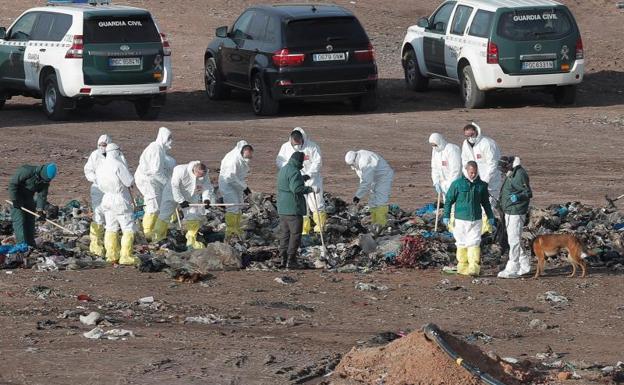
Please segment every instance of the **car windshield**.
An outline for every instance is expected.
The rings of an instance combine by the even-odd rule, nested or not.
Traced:
[[[572,29],[572,23],[568,14],[564,9],[533,9],[520,11],[506,12],[502,14],[498,26],[498,34],[503,37],[508,39],[517,41],[536,40],[558,39],[570,33]]]
[[[286,35],[287,46],[296,47],[304,47],[319,46],[324,47],[328,44],[347,41],[351,42],[358,45],[366,45],[368,41],[367,35],[358,21],[352,17],[337,17],[335,18],[321,18],[291,21],[288,25]]]
[[[84,27],[84,38],[85,44],[133,43],[152,43],[161,41],[158,31],[150,15],[118,16],[92,17],[85,20]]]

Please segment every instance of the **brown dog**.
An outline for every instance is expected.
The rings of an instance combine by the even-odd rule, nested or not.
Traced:
[[[561,250],[566,250],[568,254],[568,260],[572,265],[572,274],[568,277],[575,277],[577,266],[581,267],[582,273],[581,277],[585,278],[587,266],[585,259],[591,254],[586,252],[583,245],[574,235],[568,234],[548,234],[538,236],[533,242],[533,250],[538,260],[535,278],[544,273],[544,266],[546,258],[558,255]]]

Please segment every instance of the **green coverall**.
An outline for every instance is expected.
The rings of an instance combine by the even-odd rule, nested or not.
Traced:
[[[9,196],[13,204],[11,215],[13,223],[13,227],[16,239],[16,243],[25,243],[31,246],[35,246],[35,217],[32,215],[21,210],[20,206],[33,211],[43,211],[47,204],[47,198],[50,180],[47,178],[46,169],[46,165],[38,166],[22,165],[10,179],[8,188]],[[36,205],[35,202],[35,194],[37,194]]]

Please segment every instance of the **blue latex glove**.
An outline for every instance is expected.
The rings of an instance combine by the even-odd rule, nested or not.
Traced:
[[[448,218],[443,218],[442,221],[444,225],[448,227],[449,223],[450,223],[450,219]]]
[[[490,218],[492,219],[488,219],[488,222],[493,228],[496,224],[496,219],[494,218]]]
[[[441,194],[442,192],[442,190],[440,184],[436,184],[435,183],[434,188],[436,192],[436,193]]]
[[[518,196],[515,194],[511,194],[510,199],[512,203],[514,203],[518,202]]]

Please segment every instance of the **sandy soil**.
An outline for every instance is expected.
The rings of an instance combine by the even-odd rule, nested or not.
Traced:
[[[306,272],[298,274],[300,282],[285,288],[273,283],[274,273],[219,273],[210,286],[175,285],[163,275],[140,274],[131,269],[46,274],[18,271],[11,275],[0,274],[0,358],[0,383],[17,384],[120,383],[148,383],[273,384],[289,383],[291,374],[332,354],[345,353],[359,340],[364,340],[381,331],[419,328],[424,322],[434,322],[462,336],[478,329],[496,338],[487,346],[505,356],[535,355],[550,346],[570,359],[612,363],[622,359],[622,277],[594,272],[587,280],[552,277],[537,281],[498,282],[488,286],[452,279],[466,290],[438,291],[438,272],[385,272],[363,277]],[[429,176],[430,149],[426,140],[432,131],[442,132],[455,144],[461,141],[461,127],[473,118],[499,143],[504,154],[520,155],[532,179],[536,205],[577,200],[595,204],[604,204],[604,195],[624,194],[622,149],[624,143],[624,47],[620,39],[624,14],[616,9],[613,1],[565,1],[575,14],[583,33],[588,71],[575,108],[554,108],[549,95],[520,93],[494,95],[490,109],[463,110],[456,87],[435,82],[428,93],[413,93],[405,90],[398,53],[406,28],[437,5],[437,1],[337,1],[359,16],[375,45],[380,69],[381,105],[375,114],[357,115],[345,104],[294,105],[277,117],[259,119],[252,114],[247,95],[241,94],[226,102],[210,102],[203,92],[203,53],[217,26],[229,24],[251,1],[126,1],[152,10],[172,42],[175,78],[166,109],[158,122],[138,122],[129,104],[110,104],[76,116],[68,123],[47,122],[36,99],[15,98],[0,113],[0,186],[4,186],[17,166],[55,160],[61,171],[51,190],[50,201],[60,204],[74,198],[88,199],[88,187],[81,170],[100,133],[109,133],[122,147],[133,170],[144,147],[153,140],[160,125],[173,129],[175,141],[173,154],[179,163],[200,159],[216,170],[222,157],[242,137],[257,147],[249,186],[254,190],[270,192],[274,187],[274,157],[293,126],[302,126],[323,149],[325,189],[348,199],[356,188],[357,178],[343,162],[345,151],[361,147],[381,153],[397,171],[392,200],[409,209],[434,200]],[[133,330],[139,337],[126,341],[90,341],[79,334],[88,329],[75,320],[56,319],[57,314],[79,306],[95,309],[119,319],[123,328]],[[3,0],[0,4],[0,25],[6,26],[27,7],[40,4],[36,1]],[[570,306],[559,311],[536,301],[537,294],[556,289],[572,299]],[[352,288],[360,280],[384,282],[395,289],[375,299]],[[313,312],[272,309],[250,305],[255,299],[301,303],[314,308]],[[221,314],[228,321],[217,325],[186,325],[181,322],[186,316]],[[147,311],[130,304],[148,294],[165,303],[163,310]],[[26,293],[33,285],[49,285],[57,295],[44,302]],[[556,327],[540,332],[528,329],[528,322],[537,317]],[[113,304],[123,300],[137,312],[132,319],[119,314]],[[83,305],[70,296],[86,292],[97,301]],[[277,325],[275,317],[295,317],[295,326]],[[520,313],[508,310],[515,306],[529,306],[542,313]],[[56,320],[58,325],[36,330],[37,321]],[[6,188],[2,187],[0,198],[6,198]]]

